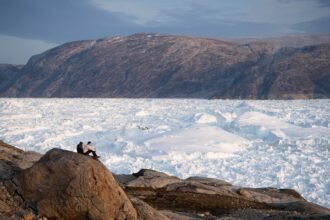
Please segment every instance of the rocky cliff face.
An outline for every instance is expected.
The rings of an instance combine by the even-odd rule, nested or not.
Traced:
[[[330,210],[308,202],[296,191],[288,189],[262,188],[257,189],[234,186],[227,182],[215,179],[202,177],[191,177],[187,179],[182,179],[152,170],[144,169],[131,175],[112,175],[101,162],[90,157],[72,152],[58,149],[52,149],[42,156],[32,152],[25,152],[0,141],[0,219],[43,219],[96,219],[159,220],[207,219],[330,219]]]
[[[18,78],[20,74],[19,74],[21,69],[23,66],[12,65],[8,64],[0,64],[0,94],[4,92],[9,89]]]
[[[275,51],[273,44],[264,42],[235,43],[212,39],[207,39],[178,36],[168,36],[153,34],[138,34],[130,36],[106,38],[95,41],[81,41],[68,43],[32,57],[22,69],[18,78],[5,89],[0,92],[0,96],[11,97],[126,97],[130,98],[145,97],[171,98],[175,97],[194,98],[230,98],[259,99],[272,98],[276,99],[287,98],[325,98],[330,97],[330,44],[314,45],[301,48],[283,48]]]

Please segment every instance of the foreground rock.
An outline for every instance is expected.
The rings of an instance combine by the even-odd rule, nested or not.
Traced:
[[[220,180],[209,178],[197,177],[193,177],[183,180],[152,170],[141,170],[136,174],[123,176],[123,175],[116,176],[116,179],[121,182],[127,194],[137,197],[156,208],[163,210],[170,210],[176,212],[183,212],[193,214],[197,217],[199,216],[211,218],[216,216],[221,217],[238,217],[241,219],[254,219],[291,218],[301,218],[326,219],[330,218],[330,210],[326,208],[307,202],[300,194],[293,190],[287,189],[263,188],[253,189],[255,188],[241,188]]]
[[[19,171],[30,167],[37,161],[41,158],[42,155],[38,153],[30,151],[24,151],[9,145],[1,141],[0,142],[0,180],[4,180],[9,179],[13,176]]]
[[[19,156],[25,152],[4,144],[1,147],[1,163],[8,162],[9,171],[10,175],[6,175],[6,179],[0,183],[0,189],[2,193],[0,204],[0,213],[7,216],[21,217],[28,213],[35,217],[40,216],[52,219],[137,219],[137,215],[135,209],[123,190],[119,187],[112,175],[102,163],[89,157],[72,152],[58,149],[49,150],[43,157],[32,166],[26,169],[22,169],[16,165],[23,165],[17,161],[20,157],[22,162],[25,158]],[[5,161],[4,156],[10,158]],[[27,167],[25,161],[23,168]],[[9,163],[11,159],[13,163]]]
[[[13,179],[22,196],[25,200],[28,206],[37,211],[39,215],[53,218],[74,219],[136,219],[137,217],[135,209],[123,191],[103,164],[89,157],[71,152],[57,149],[53,149],[45,154],[34,166],[22,172]]]
[[[10,219],[29,219],[28,217],[35,216],[32,209],[26,206],[20,194],[11,187],[10,186],[12,182],[11,181],[16,175],[24,169],[31,167],[35,162],[39,160],[42,155],[38,153],[29,151],[26,152],[0,141],[0,219],[8,219],[10,216]]]
[[[157,219],[158,220],[169,220],[169,218],[167,216],[156,210],[146,203],[139,199],[134,197],[131,197],[130,199],[137,211],[138,215],[138,219],[149,220]]]
[[[131,175],[112,175],[102,163],[89,157],[72,152],[58,149],[52,149],[40,158],[40,155],[32,152],[25,152],[0,141],[0,170],[1,174],[0,185],[0,219],[137,219],[141,220],[194,219],[330,219],[330,210],[326,208],[307,202],[300,194],[293,190],[287,189],[261,188],[257,189],[251,188],[243,188],[234,186],[227,182],[215,179],[202,177],[191,177],[187,179],[182,179],[152,170],[144,169]],[[37,158],[41,159],[35,162]]]

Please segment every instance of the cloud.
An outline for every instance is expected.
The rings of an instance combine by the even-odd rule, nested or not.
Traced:
[[[329,33],[330,31],[329,26],[330,28],[330,16],[326,16],[319,19],[314,20],[305,22],[302,22],[292,25],[292,28],[296,30],[303,31],[307,33],[322,33],[326,32]]]
[[[32,0],[28,1],[14,0],[2,0],[0,10],[0,34],[40,40],[51,42],[61,43],[75,40],[100,38],[111,35],[126,35],[141,32],[154,32],[203,36],[268,36],[275,33],[280,29],[269,22],[242,22],[238,21],[237,17],[243,18],[245,13],[232,6],[229,3],[219,4],[218,1],[209,0],[202,3],[194,0],[185,0],[178,4],[171,0],[166,6],[164,2],[161,4],[163,8],[157,8],[157,4],[153,4],[144,11],[149,14],[143,19],[143,11],[132,13],[139,10],[150,1],[141,1],[141,5],[137,7],[133,5],[118,4],[114,7],[115,11],[106,10],[95,2],[95,0]],[[152,19],[158,16],[164,19]]]
[[[43,41],[37,40],[24,39],[10,36],[2,35],[0,35],[0,63],[21,64],[25,64],[32,55],[38,54],[56,46],[57,46],[57,44],[49,43]]]
[[[159,32],[169,34],[176,34],[197,36],[216,37],[265,37],[282,35],[292,31],[285,26],[278,25],[270,22],[262,22],[244,21],[244,18],[248,15],[243,11],[239,10],[238,8],[232,7],[221,8],[211,7],[194,2],[190,4],[185,10],[163,10],[161,13],[171,18],[167,23],[152,22],[148,23],[150,32]]]
[[[131,21],[135,17],[124,16],[119,13],[110,13],[93,5],[87,0],[32,0],[28,1],[14,0],[2,0],[0,10],[0,34],[15,36],[26,38],[39,39],[51,42],[65,42],[74,40],[94,38],[106,36],[113,34],[120,35],[130,34],[138,31],[139,27]]]
[[[330,7],[330,1],[328,0],[318,0],[319,6],[322,7]]]
[[[138,1],[134,0],[123,0],[119,1],[115,0],[90,0],[94,5],[111,13],[119,13],[123,15],[128,16],[134,17],[133,22],[140,25],[144,25],[151,20],[162,20],[160,12],[161,8],[164,7],[164,2],[155,2],[158,3],[154,5],[155,1],[141,0]]]
[[[308,2],[313,2],[313,1],[317,3],[319,7],[330,7],[330,1],[328,0],[277,0],[278,2],[283,3],[288,3],[297,2],[295,3],[310,1]]]
[[[227,1],[223,0],[206,0],[202,1],[194,0],[170,0],[164,1],[142,0],[137,3],[135,0],[124,0],[120,1],[108,0],[1,0],[0,7],[0,34],[60,43],[76,40],[101,38],[106,36],[121,35],[127,35],[140,32],[154,32],[174,34],[182,34],[200,36],[225,37],[242,37],[253,36],[257,37],[283,35],[302,29],[294,26],[294,30],[290,25],[305,21],[314,20],[329,14],[328,8],[318,8],[316,3],[325,6],[330,4],[328,0],[252,0],[248,1],[244,0]],[[286,3],[291,5],[283,5]]]

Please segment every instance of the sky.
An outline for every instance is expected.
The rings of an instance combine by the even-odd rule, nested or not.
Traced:
[[[166,34],[221,38],[268,37],[305,34],[325,33],[330,31],[330,0],[0,0],[0,63],[25,64],[31,56],[66,42],[87,39],[95,39],[112,36],[130,35],[135,33],[148,32]]]

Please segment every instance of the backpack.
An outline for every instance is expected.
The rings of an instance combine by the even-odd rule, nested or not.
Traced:
[[[80,142],[77,146],[77,152],[83,154],[83,146]]]

